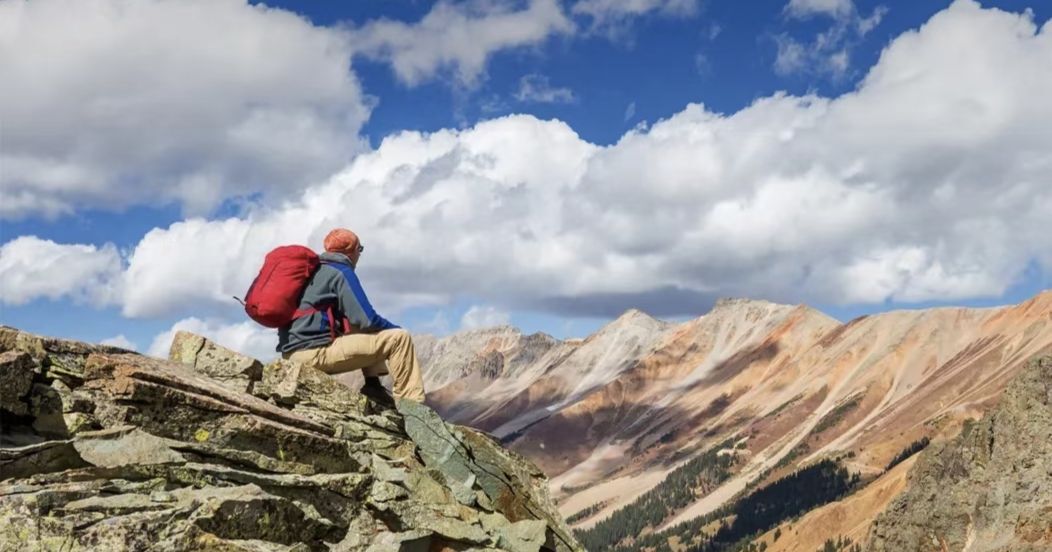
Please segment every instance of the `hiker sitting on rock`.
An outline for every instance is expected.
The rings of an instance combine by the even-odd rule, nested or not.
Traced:
[[[310,313],[297,318],[288,326],[280,328],[278,350],[284,358],[333,374],[361,369],[366,380],[361,392],[379,402],[393,404],[391,397],[380,382],[379,376],[393,372],[393,393],[396,398],[423,402],[425,395],[421,372],[410,334],[381,316],[372,307],[354,271],[364,248],[355,233],[347,229],[339,228],[331,231],[324,240],[325,253],[320,256],[321,264],[308,281],[299,306]]]

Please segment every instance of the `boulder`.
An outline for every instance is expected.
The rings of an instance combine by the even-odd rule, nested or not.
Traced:
[[[178,331],[174,337],[169,351],[169,361],[186,364],[231,389],[240,392],[249,392],[253,382],[260,380],[263,366],[260,361],[221,346],[201,336],[185,331]]]
[[[32,356],[26,352],[11,350],[0,353],[0,408],[8,413],[16,415],[28,415],[30,405],[27,395],[32,386],[35,373],[36,363]]]
[[[4,327],[0,333],[1,377],[18,384],[4,388],[3,409],[14,423],[0,427],[0,549],[40,550],[353,551],[499,550],[568,552],[582,550],[548,498],[546,481],[537,468],[484,434],[448,424],[426,406],[401,401],[397,410],[380,408],[322,372],[281,361],[264,365],[191,334],[180,336],[168,362],[106,347],[40,337]]]

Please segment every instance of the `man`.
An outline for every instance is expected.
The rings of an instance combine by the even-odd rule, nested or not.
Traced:
[[[324,240],[325,253],[320,256],[322,263],[307,284],[299,307],[312,312],[294,320],[291,325],[280,329],[278,349],[284,358],[334,374],[361,369],[365,378],[362,393],[383,404],[392,405],[394,401],[380,382],[380,376],[393,372],[393,391],[395,398],[423,402],[425,397],[420,367],[409,333],[379,315],[372,307],[355,273],[355,268],[364,249],[357,235],[348,229],[338,228],[331,231]]]

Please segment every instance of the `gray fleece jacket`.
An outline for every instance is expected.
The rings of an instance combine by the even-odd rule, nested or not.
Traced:
[[[332,305],[335,318],[336,336],[343,334],[343,317],[348,321],[352,333],[371,333],[398,327],[378,314],[371,305],[348,257],[340,253],[327,252],[320,255],[322,264],[307,283],[299,308],[304,309],[313,307],[319,311],[294,320],[290,326],[279,329],[278,353],[290,353],[299,350],[326,346],[332,342],[332,332],[327,307]]]

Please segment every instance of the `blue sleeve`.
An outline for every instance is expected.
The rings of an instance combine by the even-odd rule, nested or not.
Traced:
[[[351,268],[346,266],[334,265],[343,276],[342,285],[338,285],[339,307],[352,325],[362,330],[379,330],[393,329],[399,327],[377,313],[369,301],[356,274]]]

